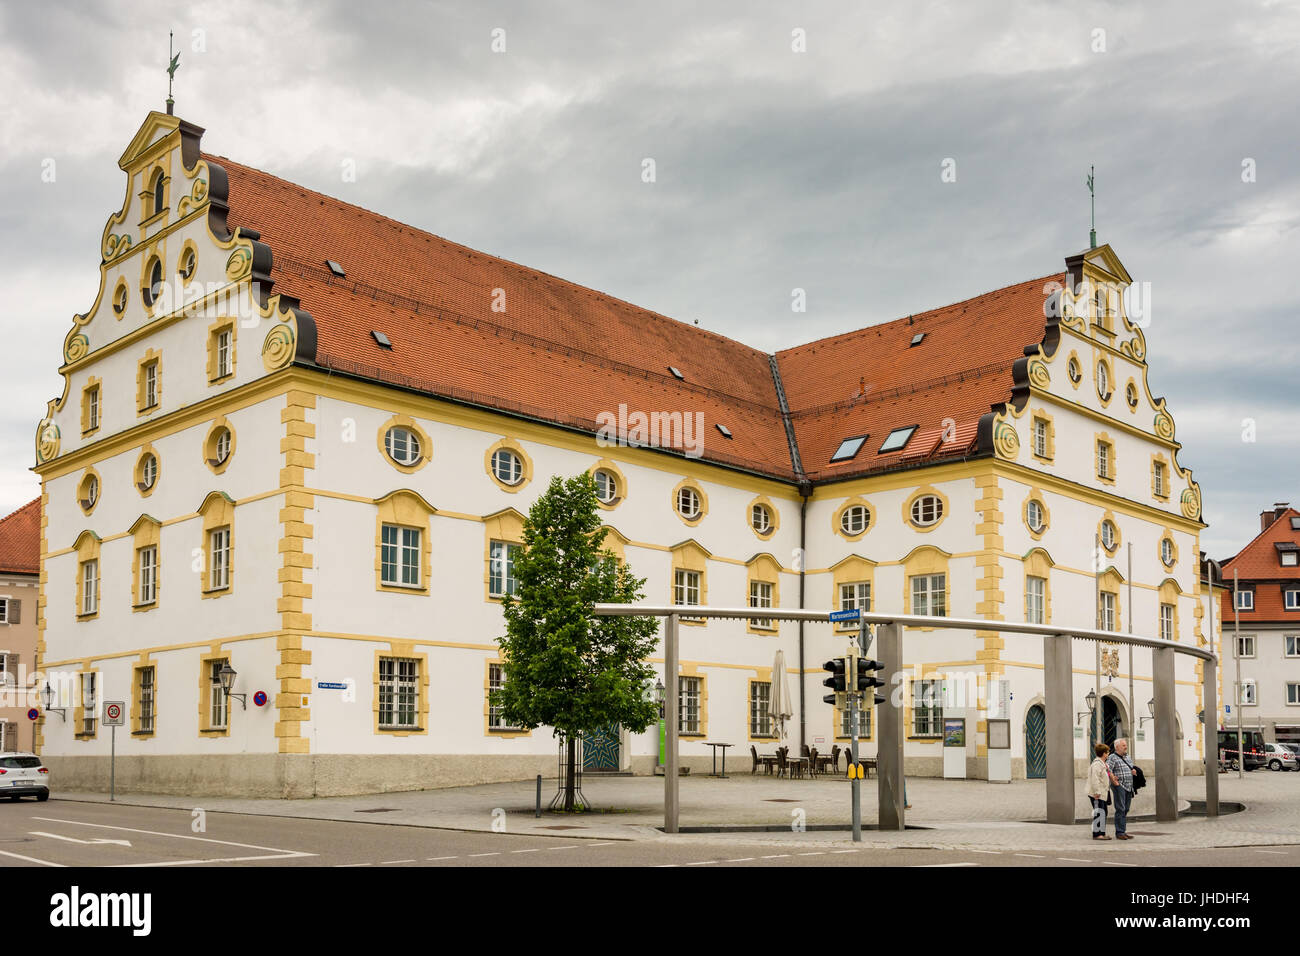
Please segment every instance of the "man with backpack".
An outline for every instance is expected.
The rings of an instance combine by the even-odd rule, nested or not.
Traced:
[[[1115,838],[1119,840],[1129,840],[1133,838],[1126,833],[1127,815],[1136,791],[1146,783],[1140,769],[1136,768],[1127,756],[1128,744],[1125,738],[1117,738],[1114,743],[1114,750],[1107,759],[1107,767],[1115,782],[1112,787],[1115,806]]]

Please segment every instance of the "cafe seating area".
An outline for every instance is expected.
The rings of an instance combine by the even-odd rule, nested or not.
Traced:
[[[851,760],[850,751],[835,744],[828,753],[820,753],[816,747],[803,746],[800,755],[791,755],[788,746],[779,746],[773,754],[760,754],[756,746],[751,745],[752,768],[751,776],[759,773],[792,779],[805,777],[840,776],[840,755],[844,756],[844,774],[846,774]],[[877,758],[862,756],[858,762],[866,777],[876,772]]]

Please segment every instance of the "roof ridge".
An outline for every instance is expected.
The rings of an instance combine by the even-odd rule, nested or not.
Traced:
[[[1013,289],[1056,278],[1064,273],[1056,272],[1040,277],[1019,281],[968,297],[946,305],[868,325],[806,342],[780,351],[778,355],[810,347],[825,342],[844,339],[907,320],[915,320],[995,295]]]
[[[599,296],[655,318],[689,330],[734,344],[764,358],[767,353],[730,336],[680,320],[621,298],[612,294],[515,261],[496,254],[472,247],[360,205],[311,188],[258,168],[218,154],[201,153],[201,158],[240,167],[262,176],[268,177],[316,196],[361,212],[399,227],[427,236],[454,247],[534,275],[543,277],[568,287]]]
[[[1275,527],[1289,513],[1300,517],[1300,511],[1293,507],[1288,507],[1266,527],[1262,529],[1245,545],[1234,555],[1221,563],[1221,569],[1226,572],[1229,566],[1235,562]]]

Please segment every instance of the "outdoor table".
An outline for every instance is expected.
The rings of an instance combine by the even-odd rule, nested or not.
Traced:
[[[729,743],[715,743],[706,741],[705,744],[713,748],[713,771],[709,776],[726,779],[725,766],[726,748],[733,745]],[[718,748],[722,748],[722,774],[717,773],[717,756]]]
[[[800,756],[798,757],[786,757],[787,768],[790,772],[792,778],[797,768],[801,777],[803,774],[803,768],[808,762],[808,758]]]

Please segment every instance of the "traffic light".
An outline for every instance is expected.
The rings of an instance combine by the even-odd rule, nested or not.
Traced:
[[[831,673],[831,677],[825,678],[822,685],[836,692],[823,696],[823,702],[838,706],[837,695],[845,693],[848,689],[846,683],[846,659],[842,658],[825,661],[823,669]]]
[[[886,682],[883,678],[875,676],[874,671],[883,670],[885,665],[877,661],[865,658],[860,658],[857,663],[856,679],[856,691],[865,692],[875,687],[886,687]],[[875,694],[873,699],[877,705],[884,704],[886,699],[883,695]]]

